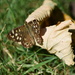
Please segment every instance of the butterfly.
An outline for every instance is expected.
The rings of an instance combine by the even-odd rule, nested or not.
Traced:
[[[17,42],[22,45],[26,48],[29,48],[33,46],[34,45],[36,45],[36,42],[41,45],[42,45],[43,40],[40,34],[40,28],[39,21],[38,20],[34,20],[32,21],[28,22],[30,23],[25,22],[25,24],[17,28],[16,28],[9,32],[7,36],[8,38],[9,39],[14,41]]]

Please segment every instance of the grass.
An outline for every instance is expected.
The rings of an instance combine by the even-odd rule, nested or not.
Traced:
[[[59,59],[59,58],[54,55],[48,53],[47,51],[36,46],[32,47],[34,48],[28,49],[27,49],[22,46],[20,46],[15,43],[12,43],[14,42],[8,40],[7,35],[10,30],[21,25],[23,25],[24,22],[28,15],[41,5],[41,3],[44,1],[42,0],[0,0],[0,75],[75,75],[75,68],[74,66],[70,66],[70,67],[64,64],[64,62]],[[68,4],[73,0],[68,0],[68,1],[66,0],[62,1],[64,0],[53,0],[56,1],[61,10],[67,13],[68,13],[69,9],[68,11]],[[64,1],[65,3],[67,4],[63,5]],[[66,7],[66,8],[63,7],[67,6]]]

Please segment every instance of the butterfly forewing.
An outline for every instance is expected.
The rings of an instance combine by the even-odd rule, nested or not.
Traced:
[[[10,32],[9,31],[8,37],[9,39],[17,42],[23,45],[24,47],[29,48],[33,46],[34,45],[34,41],[30,34],[29,35],[28,29],[24,26],[26,25],[23,25],[15,29]]]

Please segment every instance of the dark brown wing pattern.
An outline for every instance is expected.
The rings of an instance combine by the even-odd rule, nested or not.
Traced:
[[[40,35],[40,26],[38,20],[34,20],[30,22],[29,21],[28,26],[30,31],[34,39],[37,43],[42,45],[43,41],[42,37]]]
[[[15,29],[8,33],[8,38],[11,40],[18,42],[18,43],[23,45],[25,48],[29,48],[33,46],[33,44],[34,46],[36,42],[40,44],[42,44],[42,39],[40,35],[40,28],[39,24],[37,20],[34,20],[28,23],[25,22],[25,24]]]

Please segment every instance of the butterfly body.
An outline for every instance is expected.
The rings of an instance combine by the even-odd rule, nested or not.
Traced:
[[[25,48],[29,48],[33,46],[34,44],[35,46],[37,41],[38,44],[42,44],[42,40],[43,41],[40,35],[40,26],[37,20],[34,20],[28,23],[25,22],[25,24],[15,29],[8,33],[8,38],[11,40],[18,42],[18,43],[23,45]]]

